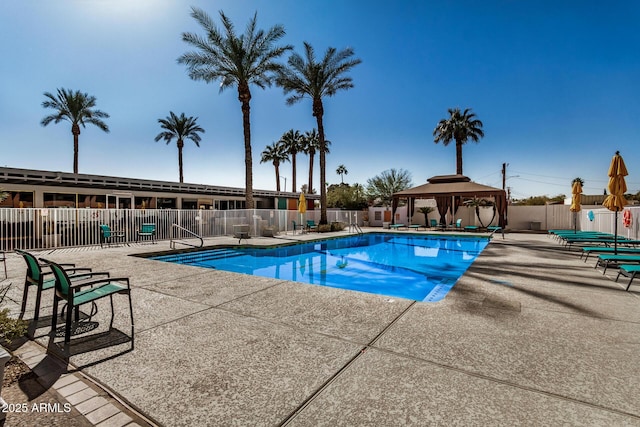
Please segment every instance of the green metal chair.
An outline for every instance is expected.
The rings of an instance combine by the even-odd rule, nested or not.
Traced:
[[[307,222],[306,229],[310,231],[316,229],[317,229],[317,225],[314,220],[307,220]]]
[[[105,243],[110,246],[112,241],[118,240],[123,241],[126,237],[125,232],[111,230],[110,226],[105,224],[100,224],[100,244],[102,248]]]
[[[296,231],[299,230],[302,232],[304,232],[304,227],[302,224],[298,224],[296,221],[292,221],[293,230],[293,234],[296,234]]]
[[[143,223],[140,228],[137,232],[137,236],[136,241],[140,241],[140,238],[143,237],[149,238],[153,243],[157,243],[156,236],[156,224],[152,223]]]
[[[22,319],[26,310],[26,306],[28,297],[29,289],[35,286],[36,290],[36,300],[34,312],[34,321],[38,321],[42,295],[42,291],[55,288],[55,279],[52,275],[52,271],[42,271],[49,266],[40,264],[34,255],[23,250],[15,249],[15,252],[22,256],[27,264],[27,268],[20,314],[18,318]],[[89,277],[96,274],[106,274],[104,273],[92,273],[91,268],[76,268],[74,264],[59,264],[63,267],[71,274],[70,279],[75,280]]]
[[[113,298],[113,294],[124,294],[128,296],[131,325],[131,340],[133,349],[134,335],[134,325],[130,284],[128,278],[106,278],[94,280],[90,278],[79,282],[73,282],[61,265],[45,259],[40,259],[49,265],[55,277],[55,287],[56,291],[54,297],[52,323],[52,334],[55,334],[57,327],[57,319],[58,305],[61,300],[65,300],[67,305],[66,314],[65,337],[64,341],[66,345],[70,342],[72,319],[72,311],[75,311],[76,322],[79,322],[79,307],[88,303],[93,303],[102,298],[109,297],[111,305],[111,317],[109,329],[113,328],[114,313]]]

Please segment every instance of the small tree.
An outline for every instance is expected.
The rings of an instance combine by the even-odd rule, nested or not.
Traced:
[[[367,193],[371,198],[379,200],[385,206],[389,206],[391,203],[393,194],[397,192],[402,191],[411,187],[411,173],[402,169],[391,169],[382,172],[381,174],[367,180]]]
[[[480,214],[480,207],[493,207],[493,215],[489,223],[490,225],[495,218],[497,211],[495,204],[491,201],[486,199],[474,197],[475,198],[465,201],[464,203],[466,206],[475,208],[475,212],[481,227],[485,227],[482,221]]]
[[[434,211],[435,209],[432,207],[422,207],[418,209],[424,216],[425,218],[425,228],[428,228],[429,226],[428,214]]]

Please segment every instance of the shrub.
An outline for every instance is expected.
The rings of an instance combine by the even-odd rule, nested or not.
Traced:
[[[331,231],[340,231],[344,230],[345,226],[345,223],[341,222],[332,222],[331,225]]]
[[[24,320],[20,319],[16,319],[9,316],[9,309],[5,308],[5,309],[0,310],[0,340],[3,340],[10,344],[12,340],[22,337],[27,331],[28,322]]]

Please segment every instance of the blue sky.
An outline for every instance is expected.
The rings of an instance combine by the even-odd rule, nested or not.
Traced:
[[[84,173],[178,181],[177,147],[153,140],[160,130],[157,120],[172,111],[198,117],[198,123],[206,130],[199,148],[188,140],[184,152],[184,182],[244,187],[244,162],[242,118],[236,89],[218,92],[218,85],[192,81],[176,58],[192,48],[181,41],[182,32],[203,32],[190,15],[190,6],[202,7],[219,24],[218,10],[224,10],[241,33],[256,10],[261,29],[282,23],[288,35],[282,40],[300,53],[303,41],[309,42],[320,56],[327,47],[352,47],[363,62],[350,72],[356,87],[325,100],[325,131],[332,145],[327,161],[328,182],[341,182],[335,168],[344,163],[348,171],[344,182],[361,183],[389,168],[410,170],[415,186],[434,175],[455,174],[455,147],[433,143],[432,131],[440,119],[445,118],[449,107],[471,108],[484,123],[485,138],[463,146],[464,174],[480,183],[501,187],[501,165],[507,162],[507,183],[515,198],[544,195],[570,194],[570,181],[578,176],[585,180],[585,194],[601,194],[607,184],[607,171],[612,155],[619,149],[631,174],[626,178],[630,193],[640,191],[640,30],[640,2],[564,1],[395,1],[191,0],[7,0],[0,3],[0,165],[12,167],[72,171],[72,136],[67,122],[41,127],[40,120],[51,112],[42,108],[43,94],[63,87],[95,95],[98,108],[110,114],[108,135],[92,125],[82,130],[80,138],[79,172]],[[316,126],[308,99],[288,107],[280,87],[252,88],[251,113],[255,188],[276,189],[273,165],[259,163],[261,151],[291,128],[306,131]],[[302,154],[298,159],[298,188],[307,181],[308,158]],[[291,191],[291,165],[286,163],[281,170]],[[318,164],[313,187],[319,188]]]

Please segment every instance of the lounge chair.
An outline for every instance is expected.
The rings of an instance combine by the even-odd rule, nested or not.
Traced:
[[[398,230],[399,228],[403,228],[407,226],[404,224],[391,224],[389,225],[390,229],[393,229]]]
[[[604,266],[603,267],[603,274],[605,274],[607,269],[610,264],[618,264],[622,263],[627,264],[631,264],[640,263],[640,255],[631,255],[606,254],[602,254],[598,256],[598,260],[594,268],[596,268],[600,265]]]
[[[635,246],[640,245],[640,240],[631,240],[626,238],[620,237],[616,239],[609,237],[594,237],[586,237],[582,238],[564,238],[564,246],[569,247],[575,244],[587,244],[591,246],[596,244],[600,244],[607,247],[614,245],[614,244],[626,246]]]
[[[584,256],[584,261],[587,261],[591,253],[613,253],[617,250],[613,247],[593,246],[588,247],[583,247],[581,257],[582,259]],[[618,247],[617,252],[621,254],[635,254],[640,255],[640,248],[630,247]]]
[[[422,225],[416,224],[412,224],[407,227],[408,229],[412,229],[418,231],[421,226]]]
[[[105,243],[110,246],[112,241],[120,241],[124,242],[126,237],[126,233],[122,231],[115,231],[111,229],[109,225],[102,224],[98,227],[100,227],[100,244],[102,248]]]
[[[615,279],[616,283],[621,274],[627,277],[631,277],[626,288],[626,291],[628,291],[633,280],[638,272],[640,272],[640,265],[635,264],[633,265],[620,265],[618,274]]]
[[[143,223],[140,229],[137,230],[137,236],[136,241],[139,241],[141,237],[150,239],[153,243],[157,243],[156,232],[156,225],[153,223]]]
[[[61,265],[54,262],[43,259],[41,260],[49,265],[55,277],[55,286],[56,290],[54,298],[52,322],[52,335],[55,335],[57,327],[57,319],[58,305],[61,300],[65,300],[67,305],[66,312],[65,339],[64,340],[65,344],[69,344],[71,334],[72,312],[75,312],[75,321],[79,322],[79,307],[84,304],[91,303],[108,296],[111,304],[111,317],[109,331],[113,328],[114,313],[113,298],[113,294],[124,294],[128,296],[129,307],[131,323],[131,340],[133,349],[134,335],[134,325],[130,284],[128,278],[106,278],[93,280],[92,278],[78,282],[73,282]]]
[[[25,313],[29,289],[32,287],[36,287],[36,301],[34,311],[34,321],[39,320],[39,312],[41,304],[42,292],[55,287],[55,277],[53,277],[51,271],[43,271],[43,269],[47,269],[47,265],[40,264],[34,255],[23,250],[15,249],[15,252],[23,257],[27,265],[27,267],[20,313],[19,318],[22,319]],[[76,268],[74,264],[60,264],[70,275],[70,280],[75,280],[89,277],[93,274],[91,268]]]
[[[306,229],[310,231],[316,229],[317,229],[317,225],[314,220],[307,220],[307,222]]]

